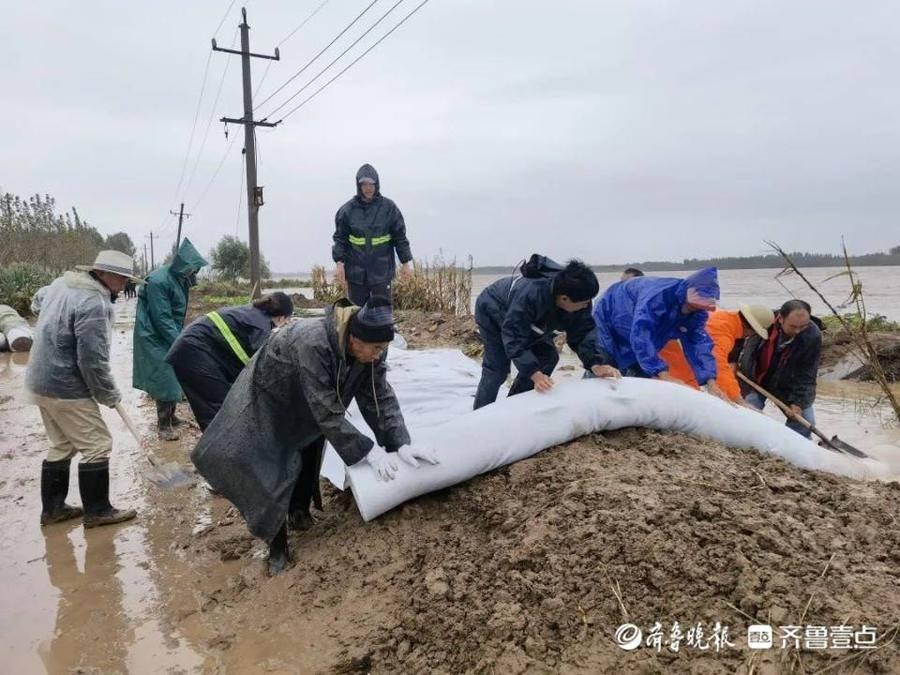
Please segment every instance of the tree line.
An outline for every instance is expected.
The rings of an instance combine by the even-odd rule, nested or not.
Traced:
[[[690,271],[712,266],[722,269],[780,269],[784,267],[784,260],[780,255],[772,254],[738,257],[688,258],[678,261],[649,261],[604,265],[590,265],[596,272],[617,272],[629,267],[635,267],[645,271]],[[891,248],[886,252],[875,252],[850,257],[849,262],[854,267],[900,265],[900,245]],[[807,252],[795,252],[789,254],[799,267],[842,267],[847,264],[843,255],[811,253]],[[513,274],[519,265],[508,266],[483,266],[473,268],[475,274]]]
[[[16,263],[27,263],[57,276],[79,264],[90,264],[100,250],[109,249],[119,250],[133,257],[135,253],[135,246],[127,233],[119,232],[105,237],[94,227],[82,219],[74,207],[70,211],[58,212],[55,199],[49,195],[36,194],[26,199],[10,193],[3,193],[0,197],[0,267],[6,267]]]

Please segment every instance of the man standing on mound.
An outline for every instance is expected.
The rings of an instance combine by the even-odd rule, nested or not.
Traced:
[[[580,358],[585,368],[597,377],[619,377],[619,371],[609,365],[609,356],[598,344],[590,311],[592,298],[599,292],[599,283],[593,271],[580,261],[572,260],[564,268],[544,258],[548,267],[536,277],[513,276],[500,279],[483,290],[476,301],[475,318],[484,347],[481,378],[473,407],[478,409],[495,401],[501,387],[510,373],[510,363],[515,363],[517,375],[509,391],[510,396],[535,389],[539,392],[548,392],[555,384],[550,376],[558,363],[559,355],[553,340],[555,333],[564,331],[569,346]]]
[[[402,213],[394,202],[381,194],[379,177],[374,167],[365,163],[356,173],[356,195],[342,206],[336,214],[334,240],[332,255],[336,265],[336,281],[346,286],[346,296],[357,306],[363,306],[371,294],[391,299],[391,285],[395,272],[395,253],[401,263],[401,275],[408,276],[412,274],[411,266],[412,254]]]

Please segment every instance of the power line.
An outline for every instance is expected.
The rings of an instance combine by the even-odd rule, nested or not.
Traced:
[[[213,174],[193,206],[193,210],[196,211],[201,202],[203,201],[208,192],[218,175],[238,137],[235,133],[227,146]]]
[[[307,63],[299,70],[290,77],[279,87],[265,99],[254,107],[254,111],[261,107],[287,86],[291,82],[298,77],[312,65],[363,16],[379,1],[377,0],[371,0],[373,1],[325,47],[320,51]],[[352,47],[369,32],[399,5],[404,0],[398,0],[398,2],[349,47]],[[273,113],[285,105],[292,97],[273,111]],[[325,70],[335,62],[333,61]]]
[[[184,188],[184,193],[187,193],[191,186],[203,153],[216,112],[216,108],[220,98],[231,60],[227,59],[225,66],[211,110],[210,114],[200,146],[187,182]],[[231,45],[232,50],[235,47],[239,29],[235,28]]]
[[[193,121],[187,149],[182,164],[182,168],[173,198],[173,202],[177,201],[182,187],[188,163],[190,157],[204,94],[212,56],[212,52],[210,52],[205,65],[198,99]],[[222,17],[217,26],[214,36],[217,35],[235,2],[235,0],[231,0]],[[163,216],[158,229],[162,229],[165,224],[165,216]]]
[[[278,122],[279,124],[305,105],[357,63],[415,14],[420,9],[431,0],[424,0],[401,20],[389,31],[374,43],[359,56],[322,86],[283,116]]]
[[[223,25],[228,15],[235,3],[235,0],[231,0],[231,1],[226,10],[215,31],[212,37],[217,37],[217,36]]]
[[[323,2],[283,39],[277,44],[278,48],[286,42],[300,30],[323,8],[331,1],[329,0],[323,0]],[[258,95],[269,73],[272,62],[268,61],[265,69],[256,89],[253,93],[254,100]]]
[[[276,45],[279,47],[285,43],[307,24],[314,16],[330,2],[330,0],[323,0],[320,5],[283,39]]]

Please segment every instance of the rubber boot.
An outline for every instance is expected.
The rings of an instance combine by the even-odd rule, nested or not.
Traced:
[[[160,440],[167,441],[174,441],[180,438],[179,433],[175,430],[173,421],[175,410],[175,402],[156,401],[158,424],[158,433]]]
[[[113,507],[109,501],[109,460],[103,460],[96,462],[79,464],[79,483],[84,511],[83,523],[85,528],[90,528],[118,523],[130,520],[136,517],[136,512],[130,509],[120,510]]]
[[[71,506],[65,503],[69,486],[70,458],[53,462],[44,460],[42,465],[41,486],[42,512],[40,518],[41,525],[46,525],[61,522],[82,516],[83,512],[82,508]]]
[[[276,535],[269,544],[268,571],[270,576],[275,576],[281,573],[290,567],[292,562],[289,552],[287,536],[287,526],[283,524]]]

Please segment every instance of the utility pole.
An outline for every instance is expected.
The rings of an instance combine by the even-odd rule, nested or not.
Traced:
[[[176,213],[170,210],[170,214],[174,215],[178,215],[179,219],[178,224],[177,236],[175,245],[173,249],[173,255],[177,252],[180,246],[181,235],[182,231],[182,224],[183,218],[192,216],[189,214],[184,213],[184,204],[185,203],[181,202],[180,207],[180,211]]]
[[[249,26],[247,22],[246,8],[242,8],[241,39],[241,51],[217,47],[216,40],[212,40],[212,50],[241,55],[242,61],[244,116],[240,118],[223,117],[220,121],[226,123],[243,124],[245,134],[245,152],[247,187],[247,205],[249,232],[251,299],[257,299],[261,294],[260,261],[258,222],[258,211],[263,202],[262,187],[257,185],[257,177],[255,135],[255,126],[274,127],[278,124],[253,120],[252,86],[250,61],[251,57],[280,61],[279,49],[275,47],[274,56],[252,53],[249,46]]]
[[[155,263],[153,237],[153,232],[151,231],[149,237],[150,235],[151,255],[151,270],[155,269]]]
[[[143,248],[142,271],[142,276],[146,276],[147,272],[147,246],[145,241]]]

